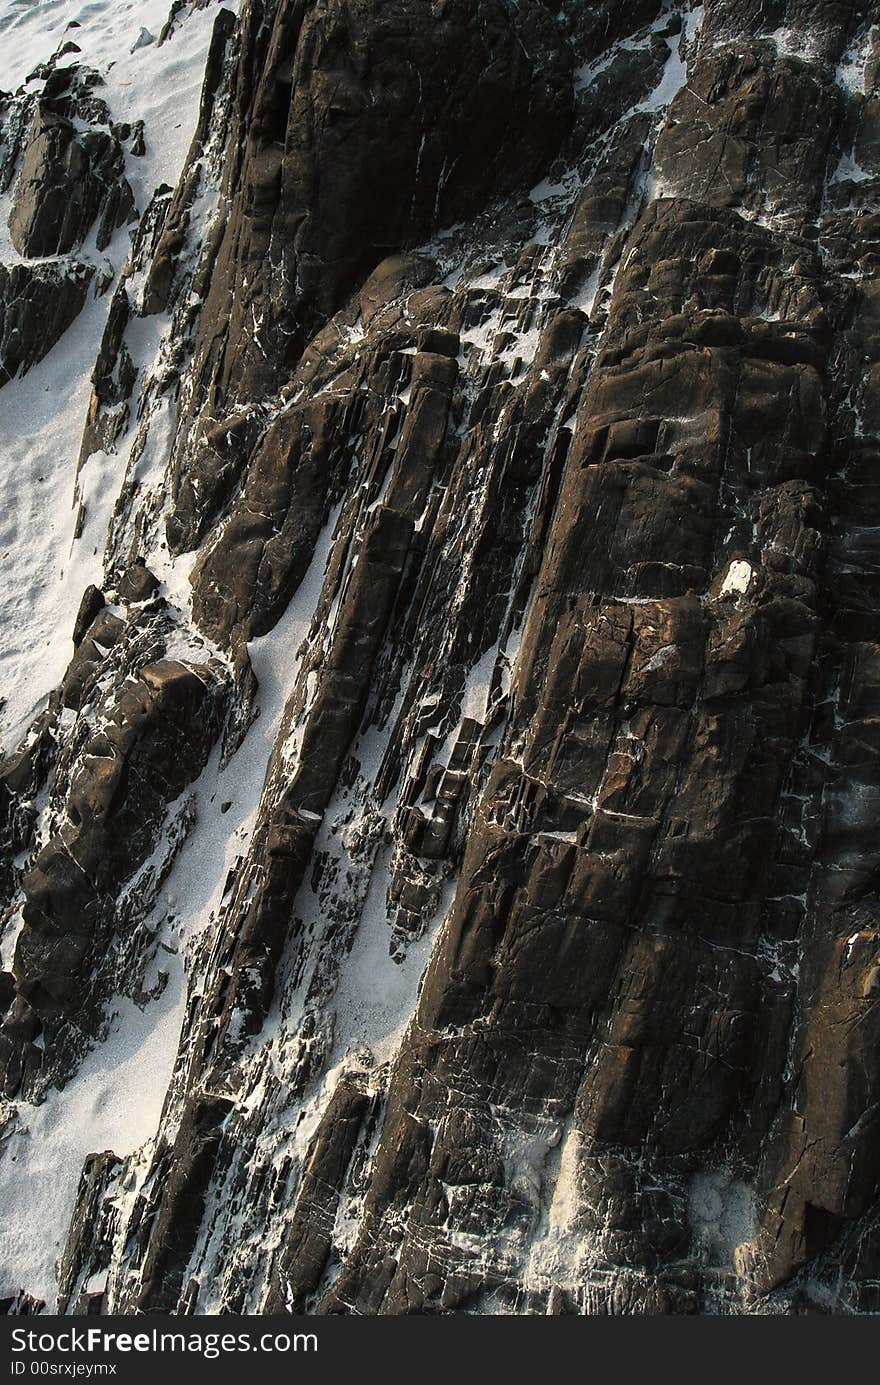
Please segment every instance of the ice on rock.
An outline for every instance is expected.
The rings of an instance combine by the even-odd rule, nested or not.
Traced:
[[[129,52],[133,53],[156,42],[155,36],[146,28],[142,27],[138,36],[131,48]]]

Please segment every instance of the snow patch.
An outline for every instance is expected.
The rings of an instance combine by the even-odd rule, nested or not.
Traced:
[[[744,560],[734,560],[729,566],[721,586],[719,594],[722,597],[743,594],[748,590],[754,574],[751,564]]]
[[[742,1249],[754,1238],[757,1228],[757,1219],[753,1189],[724,1169],[715,1171],[695,1173],[691,1179],[688,1191],[689,1214],[694,1237],[706,1264],[725,1269],[735,1269]]]
[[[112,1149],[118,1156],[132,1153],[152,1135],[161,1110],[176,1051],[182,993],[182,975],[170,983],[159,1000],[142,1011],[130,1000],[119,1001],[106,1043],[87,1057],[79,1072],[62,1093],[52,1093],[40,1107],[17,1106],[12,1132],[3,1142],[0,1163],[0,1200],[5,1211],[0,1231],[0,1294],[14,1294],[22,1287],[45,1300],[52,1310],[56,1293],[56,1261],[63,1249],[83,1162],[88,1154]]]
[[[842,56],[835,71],[835,79],[839,86],[850,96],[864,96],[866,85],[866,69],[877,28],[874,24],[857,37]]]

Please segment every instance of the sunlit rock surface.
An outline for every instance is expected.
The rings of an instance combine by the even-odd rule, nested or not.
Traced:
[[[0,6],[0,521],[7,576],[1,593],[0,1032],[0,1288],[8,1312],[609,1314],[880,1313],[880,21],[872,0],[562,0],[270,0],[115,7],[72,27],[76,5]]]

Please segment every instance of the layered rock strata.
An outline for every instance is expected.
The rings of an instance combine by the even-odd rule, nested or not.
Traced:
[[[869,0],[716,0],[630,4],[245,0],[237,14],[218,6],[195,136],[177,189],[158,188],[112,295],[78,462],[119,453],[102,584],[84,594],[69,673],[0,775],[7,929],[16,931],[0,1045],[7,1099],[60,1101],[87,1048],[101,1054],[103,1005],[116,993],[155,1005],[145,979],[178,873],[222,868],[188,934],[179,1042],[154,1136],[137,1150],[94,1150],[83,1170],[56,1285],[64,1312],[710,1314],[880,1311],[878,800],[880,793],[880,498],[880,25]],[[12,240],[44,224],[28,207],[46,149],[45,92],[15,182]],[[45,196],[41,213],[57,248],[77,241]]]

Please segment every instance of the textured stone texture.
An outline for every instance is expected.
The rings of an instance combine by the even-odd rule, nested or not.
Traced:
[[[280,5],[253,4],[246,13],[237,115],[238,146],[224,182],[230,213],[217,254],[195,353],[190,398],[179,427],[169,537],[173,547],[186,550],[202,537],[240,475],[242,457],[254,440],[250,402],[282,384],[315,330],[388,251],[416,243],[432,228],[473,212],[492,191],[530,184],[562,135],[571,101],[570,60],[548,13],[534,0],[514,8],[492,0],[475,7],[455,0],[434,6],[427,25],[421,0],[335,0],[315,7],[295,0]],[[230,473],[214,461],[215,429],[235,427]],[[212,324],[225,323],[221,342]]]
[[[124,160],[119,142],[114,133],[97,128],[79,132],[76,122],[83,109],[100,119],[106,111],[91,94],[91,87],[100,81],[97,75],[63,69],[52,73],[36,103],[18,177],[9,222],[11,239],[18,253],[28,257],[64,255],[80,246],[97,219],[96,244],[99,251],[106,247],[114,230],[132,217],[134,206],[132,194],[124,175]]]
[[[66,1053],[66,1027],[86,1028],[99,991],[100,958],[114,934],[114,901],[121,887],[153,851],[165,809],[201,771],[218,731],[222,713],[222,685],[211,670],[163,659],[140,667],[136,678],[125,683],[104,724],[80,748],[76,769],[71,768],[65,818],[57,834],[36,853],[23,880],[22,927],[16,942],[13,966],[15,987],[0,1034],[5,1093],[35,1086],[44,1063],[62,1075],[73,1054]],[[82,638],[65,681],[62,698],[67,707],[79,707],[93,684],[96,668],[124,633],[124,622],[101,610]]]
[[[92,266],[74,263],[40,265],[18,264],[11,267],[0,265],[0,387],[39,362],[53,347],[82,310],[94,273]]]
[[[262,795],[239,840],[214,918],[192,939],[179,1053],[155,1140],[126,1160],[99,1150],[84,1170],[58,1286],[67,1311],[618,1314],[880,1312],[878,797],[880,689],[880,30],[870,4],[783,0],[578,4],[249,0],[237,21],[219,11],[196,138],[177,191],[158,193],[111,306],[94,380],[83,458],[128,428],[136,381],[125,335],[131,319],[167,313],[169,352],[137,397],[137,437],[108,538],[105,583],[82,598],[72,663],[47,719],[0,769],[0,828],[17,853],[30,848],[13,974],[1,976],[7,1087],[33,1093],[68,1074],[59,1052],[79,994],[102,995],[90,948],[114,933],[112,896],[176,821],[168,808],[207,765],[265,755]],[[46,780],[67,819],[47,842],[29,842],[30,798]],[[220,199],[214,221],[192,216],[203,177]],[[260,721],[276,697],[286,706],[263,742]],[[191,610],[166,573],[190,575]]]

